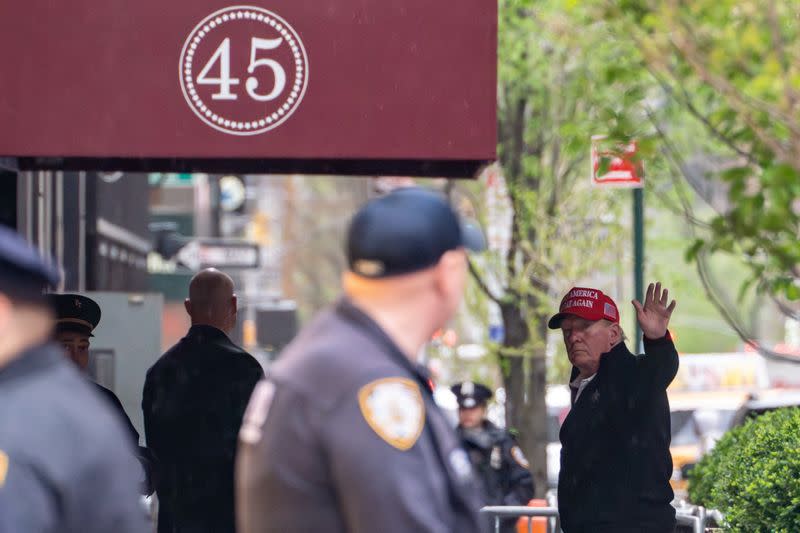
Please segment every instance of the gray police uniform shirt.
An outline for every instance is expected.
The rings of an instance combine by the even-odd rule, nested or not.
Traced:
[[[239,533],[307,531],[366,533],[450,532],[469,533],[481,531],[479,490],[468,458],[446,418],[433,401],[426,374],[412,364],[374,321],[345,299],[316,318],[285,351],[253,393],[241,429],[237,468],[237,516]]]
[[[139,498],[139,470],[129,438],[117,416],[87,381],[54,345],[45,345],[30,350],[0,369],[0,533],[137,533],[149,531],[147,519]]]

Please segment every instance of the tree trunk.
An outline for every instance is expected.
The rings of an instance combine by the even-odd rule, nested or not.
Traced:
[[[505,304],[501,308],[505,331],[503,346],[506,350],[501,350],[501,365],[506,396],[506,422],[507,428],[516,432],[519,443],[530,463],[536,491],[536,497],[543,497],[547,490],[547,455],[546,362],[543,349],[540,353],[520,355],[512,353],[527,345],[530,339],[530,331],[521,306]]]

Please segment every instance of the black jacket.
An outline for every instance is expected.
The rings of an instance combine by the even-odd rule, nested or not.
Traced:
[[[153,460],[151,452],[145,447],[139,445],[139,434],[133,425],[124,408],[121,402],[114,392],[93,381],[91,383],[95,388],[107,401],[119,418],[130,438],[132,446],[136,452],[136,457],[140,464],[142,469],[142,483],[140,489],[141,494],[145,495],[149,495],[153,493],[152,480]]]
[[[222,331],[209,326],[193,326],[185,337],[163,355],[147,373],[142,402],[147,443],[157,462],[155,482],[159,500],[158,533],[200,532],[229,533],[235,532],[233,498],[233,473],[237,436],[245,408],[254,387],[263,376],[263,369],[253,357],[232,343]]]
[[[669,405],[666,390],[678,370],[678,355],[668,333],[663,339],[644,341],[645,355],[633,356],[622,342],[602,357],[596,377],[586,386],[562,425],[560,436],[562,445],[558,495],[562,526],[565,533],[629,529],[646,532],[672,531],[675,526],[675,513],[670,504],[674,494],[668,482],[673,471],[669,449],[671,437]],[[572,380],[577,376],[577,369],[573,369]]]
[[[482,431],[477,433],[464,430],[460,425],[457,429],[457,433],[475,471],[480,481],[486,505],[525,506],[534,497],[534,486],[528,463],[520,447],[509,433],[488,421],[484,421]],[[507,533],[516,531],[516,518],[500,520],[500,532]]]
[[[467,452],[471,462],[482,483],[487,505],[504,505],[525,506],[534,495],[533,482],[525,456],[511,435],[504,430],[497,427],[489,421],[485,421],[483,430],[479,436],[467,431],[459,426],[457,432],[463,447]]]

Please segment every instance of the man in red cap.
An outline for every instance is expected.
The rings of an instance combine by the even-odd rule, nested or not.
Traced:
[[[667,533],[675,530],[675,512],[670,504],[674,495],[669,483],[672,467],[670,452],[670,415],[666,389],[677,373],[678,356],[667,328],[677,302],[668,303],[668,291],[658,283],[649,285],[644,304],[636,300],[632,301],[644,338],[645,355],[633,355],[625,345],[625,337],[619,323],[619,311],[614,301],[600,290],[576,287],[570,290],[561,303],[559,312],[550,319],[549,328],[562,330],[569,359],[573,366],[570,382],[572,407],[559,432],[562,446],[558,493],[562,528],[565,533],[630,533],[634,532]]]

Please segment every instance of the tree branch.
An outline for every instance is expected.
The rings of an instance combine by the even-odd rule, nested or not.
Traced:
[[[766,358],[796,364],[800,364],[800,360],[795,357],[788,356],[774,351],[766,347],[747,330],[727,308],[718,295],[716,289],[710,279],[707,268],[706,257],[706,252],[701,252],[698,256],[697,269],[705,292],[711,302],[720,314],[725,322],[729,325],[744,342],[754,347]]]
[[[665,81],[651,68],[647,66],[648,71],[657,81],[665,92],[674,100],[680,104],[684,105],[691,115],[701,122],[710,133],[737,154],[745,158],[753,164],[754,158],[751,154],[735,144],[734,141],[721,131],[711,122],[709,118],[702,114],[696,106],[693,100],[684,86],[678,82],[677,85],[682,95],[682,99],[678,99],[672,86]]]
[[[793,309],[772,294],[768,294],[773,302],[784,315],[796,321],[800,321],[800,311]]]
[[[742,93],[727,80],[712,73],[708,66],[701,60],[694,44],[686,35],[673,33],[670,42],[704,82],[726,97],[728,104],[734,109],[753,131],[762,143],[770,148],[780,160],[791,163],[793,158],[790,152],[773,136],[766,133],[758,124],[752,115],[751,109],[756,109],[764,113],[787,128],[795,138],[800,135],[800,131],[791,118],[782,116],[783,114],[765,103],[749,97]],[[686,28],[688,32],[692,28]]]
[[[467,260],[470,273],[472,277],[475,281],[480,289],[488,298],[500,306],[502,300],[492,292],[481,276],[478,272],[472,260],[469,257]]]

